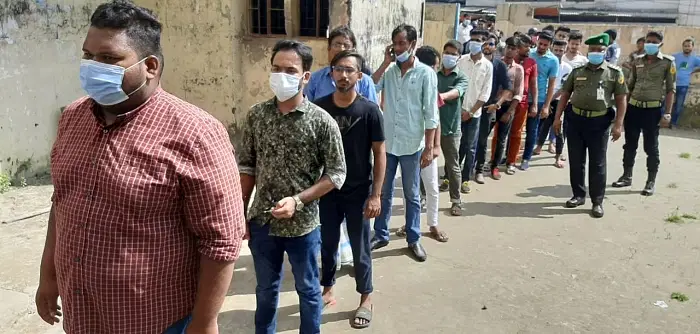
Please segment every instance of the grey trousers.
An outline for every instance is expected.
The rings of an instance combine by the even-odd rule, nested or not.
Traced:
[[[459,162],[459,150],[461,138],[460,134],[441,137],[441,146],[445,161],[445,167],[446,177],[449,181],[449,191],[451,203],[461,203],[460,187],[462,179],[462,171]]]

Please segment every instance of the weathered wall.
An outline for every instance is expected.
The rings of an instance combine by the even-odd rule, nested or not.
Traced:
[[[78,77],[82,43],[87,30],[89,16],[99,0],[56,0],[48,2],[41,0],[0,0],[0,171],[19,177],[42,176],[47,170],[50,151],[53,141],[61,108],[82,95]]]
[[[440,52],[442,52],[443,47],[447,40],[456,38],[456,26],[458,23],[459,4],[451,4],[427,3],[425,9],[425,17],[424,22],[425,30],[423,44],[431,46]]]
[[[391,42],[391,34],[394,28],[402,23],[413,25],[419,31],[423,17],[422,8],[425,0],[344,0],[334,0],[341,2],[350,2],[349,10],[350,26],[358,38],[358,51],[366,57],[373,69],[377,68],[384,59],[384,50]],[[335,26],[331,16],[331,26]]]

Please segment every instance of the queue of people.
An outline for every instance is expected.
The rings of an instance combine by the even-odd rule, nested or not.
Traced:
[[[417,28],[402,23],[393,31],[381,65],[371,75],[350,28],[340,26],[328,34],[328,66],[312,73],[312,49],[299,41],[281,40],[272,49],[270,83],[272,97],[253,106],[247,114],[241,143],[235,155],[225,127],[206,112],[162,90],[160,83],[164,59],[160,42],[161,25],[151,11],[127,1],[117,0],[99,5],[91,17],[80,67],[80,82],[87,95],[68,106],[62,114],[51,158],[54,191],[36,298],[37,313],[50,325],[62,320],[66,333],[218,333],[217,316],[231,283],[233,266],[247,238],[256,272],[255,333],[275,334],[285,252],[289,258],[300,305],[300,334],[320,334],[322,311],[336,303],[334,289],[342,224],[346,224],[359,302],[350,325],[366,329],[373,320],[372,251],[387,247],[396,173],[400,166],[406,219],[400,231],[416,261],[427,261],[427,252],[421,242],[421,198],[425,192],[430,237],[447,243],[447,233],[438,226],[439,191],[449,191],[450,214],[458,216],[470,208],[462,195],[470,193],[470,182],[485,183],[484,171],[497,181],[503,164],[507,175],[515,175],[523,128],[526,134],[519,170],[526,173],[532,156],[540,154],[547,139],[554,141],[555,167],[564,168],[563,144],[567,142],[572,198],[564,204],[570,208],[586,204],[585,165],[589,160],[589,191],[592,217],[603,217],[608,139],[619,140],[624,128],[624,173],[612,187],[630,187],[639,137],[643,133],[648,173],[642,195],[652,196],[659,167],[659,128],[672,122],[677,73],[675,58],[660,52],[664,37],[659,31],[649,31],[629,67],[630,77],[608,60],[620,55],[611,32],[586,37],[587,53],[579,52],[583,36],[563,26],[506,37],[500,58],[495,54],[501,37],[477,26],[469,31],[469,41],[447,40],[441,50],[419,45]],[[684,41],[682,71],[692,74],[700,65],[692,54],[693,40]],[[445,178],[441,180],[436,158],[445,157]],[[488,137],[492,131],[490,163],[486,161]]]

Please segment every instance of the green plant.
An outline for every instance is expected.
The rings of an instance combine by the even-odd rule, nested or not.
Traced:
[[[685,213],[681,215],[681,218],[686,219],[693,220],[697,220],[698,218],[697,216],[690,214]]]
[[[674,299],[680,302],[684,302],[689,300],[689,299],[685,294],[678,292],[673,292],[671,295],[671,299]]]
[[[685,159],[689,159],[691,158],[691,154],[687,152],[684,152],[679,155],[681,159],[682,158]]]
[[[4,173],[0,173],[0,194],[5,192],[9,190],[11,185],[10,175]]]
[[[673,188],[672,189],[678,188],[678,187],[677,183],[670,183],[666,186],[669,188]]]

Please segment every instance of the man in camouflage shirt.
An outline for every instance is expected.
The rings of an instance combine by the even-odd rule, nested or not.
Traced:
[[[322,303],[317,256],[320,250],[319,212],[318,199],[333,189],[341,189],[346,177],[346,166],[341,135],[336,121],[322,109],[308,101],[302,93],[304,85],[308,83],[313,60],[311,48],[297,41],[282,40],[273,47],[270,86],[276,97],[252,107],[247,116],[242,143],[238,151],[243,199],[247,207],[252,191],[256,188],[255,199],[247,214],[250,244],[257,279],[256,296],[257,306],[255,316],[256,333],[276,333],[275,322],[285,251],[291,265],[300,302],[300,333],[320,333]]]

